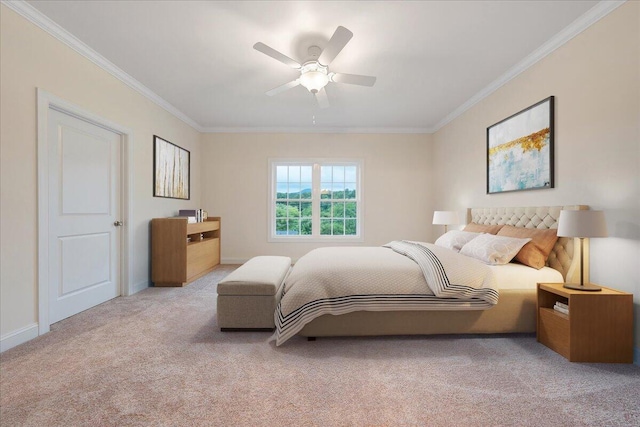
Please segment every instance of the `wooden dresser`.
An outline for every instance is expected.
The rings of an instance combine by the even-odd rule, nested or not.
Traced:
[[[151,249],[152,281],[155,286],[183,286],[213,270],[220,262],[220,217],[212,217],[203,222],[195,223],[188,223],[187,219],[182,217],[173,218],[156,218],[151,221]]]

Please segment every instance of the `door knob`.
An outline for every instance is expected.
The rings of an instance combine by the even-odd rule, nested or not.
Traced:
[[[117,220],[112,224],[117,227],[124,225],[123,224],[123,222],[118,220]]]

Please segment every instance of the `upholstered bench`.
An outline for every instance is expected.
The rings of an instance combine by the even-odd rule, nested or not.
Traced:
[[[291,258],[279,256],[259,256],[251,259],[219,282],[217,289],[217,319],[221,331],[245,330],[273,330],[275,326],[274,319],[275,308],[279,301],[280,289],[291,268]]]

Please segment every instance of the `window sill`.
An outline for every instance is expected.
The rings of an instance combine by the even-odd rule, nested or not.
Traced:
[[[332,244],[347,243],[360,243],[364,242],[364,236],[329,236],[323,237],[301,236],[291,236],[283,237],[271,236],[267,239],[269,243],[328,243]]]

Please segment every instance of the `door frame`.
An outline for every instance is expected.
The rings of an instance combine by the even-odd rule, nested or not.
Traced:
[[[50,331],[49,314],[49,208],[48,125],[50,108],[103,128],[120,135],[121,169],[121,186],[120,190],[122,218],[124,224],[120,241],[120,267],[119,290],[121,296],[127,296],[131,294],[133,279],[133,232],[130,227],[133,216],[132,190],[133,186],[133,146],[134,136],[132,130],[92,113],[81,107],[56,96],[40,88],[37,88],[37,168],[38,182],[37,186],[38,216],[38,290],[37,294],[38,304],[38,333],[41,335]]]

